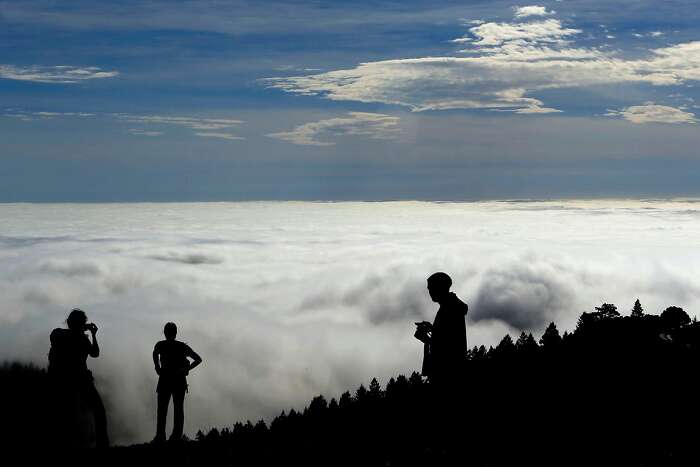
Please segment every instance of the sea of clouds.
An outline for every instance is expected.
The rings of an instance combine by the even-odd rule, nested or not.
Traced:
[[[638,296],[647,312],[656,313],[670,305],[683,306],[693,317],[700,298],[700,204],[694,201],[599,201],[436,203],[408,202],[364,203],[327,203],[39,204],[0,204],[0,360],[24,360],[46,365],[50,330],[62,326],[70,308],[81,307],[98,326],[102,356],[89,362],[108,407],[110,430],[116,443],[146,442],[154,435],[156,380],[150,355],[166,321],[178,323],[179,336],[203,356],[204,364],[192,373],[186,405],[186,432],[231,424],[237,420],[270,418],[284,410],[303,407],[313,395],[337,396],[376,376],[383,382],[397,374],[420,369],[422,346],[412,337],[415,320],[432,320],[437,307],[427,298],[425,278],[439,269],[453,276],[455,292],[469,305],[468,345],[495,345],[503,335],[531,331],[537,336],[553,320],[561,330],[573,328],[579,314],[605,301],[615,303],[626,314]]]

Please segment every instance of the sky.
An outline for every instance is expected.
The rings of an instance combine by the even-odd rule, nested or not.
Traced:
[[[186,408],[186,434],[247,419],[269,421],[283,410],[302,409],[318,393],[333,398],[377,377],[383,385],[390,377],[420,370],[423,345],[413,338],[415,321],[432,320],[438,307],[429,300],[425,279],[436,270],[446,271],[454,280],[453,290],[468,304],[467,337],[469,346],[496,345],[507,332],[515,339],[525,330],[538,338],[552,320],[562,332],[574,329],[579,315],[605,302],[617,304],[621,314],[628,316],[637,297],[647,313],[657,314],[670,305],[683,307],[692,318],[700,308],[700,206],[697,201],[596,201],[432,203],[420,202],[362,203],[251,202],[247,203],[0,204],[0,218],[14,221],[3,224],[0,239],[0,358],[46,365],[51,329],[64,326],[69,309],[80,307],[99,328],[100,358],[87,361],[107,406],[111,437],[117,444],[149,441],[155,430],[155,375],[150,355],[166,321],[177,322],[180,338],[203,356],[204,363],[190,374]]]
[[[461,200],[529,198],[671,197],[700,195],[694,174],[697,170],[700,61],[700,12],[691,0],[650,1],[563,0],[531,3],[495,0],[439,1],[149,1],[101,1],[0,0],[0,201],[202,201],[237,200]]]

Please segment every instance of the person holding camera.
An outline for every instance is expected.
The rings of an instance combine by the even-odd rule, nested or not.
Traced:
[[[456,390],[463,379],[464,365],[467,349],[465,318],[469,307],[457,297],[455,293],[451,292],[452,280],[445,272],[436,272],[427,279],[427,286],[429,294],[432,300],[440,305],[433,323],[425,321],[416,324],[417,329],[414,335],[419,340],[424,343],[424,359],[422,373],[436,387],[441,387],[446,390]]]
[[[109,446],[105,409],[101,398],[94,384],[92,373],[87,366],[87,357],[98,358],[100,351],[96,336],[98,329],[94,323],[88,323],[86,314],[83,310],[76,308],[71,311],[66,321],[68,329],[56,328],[50,333],[49,373],[59,393],[66,395],[70,392],[77,395],[94,415],[96,446],[102,448]],[[90,332],[91,340],[85,333]]]
[[[157,444],[165,441],[165,426],[170,398],[173,398],[174,416],[173,430],[169,440],[173,442],[181,441],[183,435],[184,419],[184,399],[188,386],[186,378],[190,371],[202,362],[202,358],[185,343],[175,339],[177,335],[177,326],[171,322],[167,322],[163,330],[166,339],[156,343],[152,354],[155,370],[159,377],[156,390],[157,394],[157,426],[156,435],[152,442]]]

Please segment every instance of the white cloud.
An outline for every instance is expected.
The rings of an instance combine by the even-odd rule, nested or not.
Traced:
[[[694,114],[678,108],[663,105],[647,104],[646,105],[632,106],[619,110],[611,110],[605,115],[613,117],[620,117],[633,123],[639,124],[654,123],[665,123],[669,124],[688,123],[693,124],[699,122]]]
[[[244,138],[230,133],[216,130],[229,130],[236,127],[245,122],[237,119],[209,118],[177,116],[149,115],[113,114],[118,120],[131,123],[137,123],[151,127],[178,126],[188,128],[192,130],[195,136],[209,138],[216,138],[230,140],[243,140]],[[163,133],[161,131],[139,129],[140,133],[134,133],[134,129],[130,130],[133,134],[149,136],[157,136]]]
[[[229,119],[217,119],[193,117],[168,116],[154,115],[146,115],[114,114],[118,119],[129,122],[153,125],[170,125],[183,126],[195,130],[217,130],[233,128],[243,123],[243,120]]]
[[[298,409],[319,393],[335,397],[377,375],[383,383],[391,376],[419,369],[423,347],[413,338],[414,321],[433,318],[437,307],[426,294],[425,278],[436,270],[446,270],[454,279],[454,290],[469,304],[468,345],[495,345],[505,333],[521,327],[538,335],[549,320],[555,320],[561,331],[572,329],[579,314],[607,300],[627,314],[637,296],[650,314],[674,304],[691,311],[700,309],[700,251],[693,247],[700,229],[700,204],[689,202],[590,201],[586,202],[372,203],[219,203],[79,205],[0,204],[0,219],[10,219],[0,237],[0,356],[45,364],[50,330],[62,325],[68,311],[79,305],[100,328],[101,357],[88,362],[108,403],[110,425],[115,443],[143,442],[153,437],[155,374],[149,357],[166,321],[177,322],[180,336],[204,357],[204,364],[190,374],[186,433],[247,418],[271,417],[293,406]],[[669,245],[669,228],[675,240]]]
[[[214,138],[230,140],[243,140],[246,138],[227,133],[215,132],[194,132],[196,136],[208,138]]]
[[[127,131],[131,134],[139,136],[144,136],[153,137],[162,135],[164,133],[157,131],[149,131],[141,129],[130,129]]]
[[[104,71],[98,67],[93,67],[55,66],[20,66],[0,64],[0,78],[15,80],[45,83],[72,84],[88,80],[110,78],[117,76],[120,73],[116,71]]]
[[[422,57],[361,63],[356,67],[309,75],[263,79],[268,86],[292,93],[309,96],[317,95],[331,100],[381,103],[405,106],[415,111],[454,109],[507,109],[522,113],[538,113],[556,111],[530,95],[544,89],[575,88],[626,83],[642,83],[669,86],[700,80],[700,41],[649,50],[647,57],[631,59],[621,57],[618,51],[572,46],[572,40],[583,31],[563,26],[559,20],[552,18],[533,22],[485,23],[470,27],[470,36],[454,39],[455,43],[470,44],[469,57]]]
[[[665,35],[665,33],[661,31],[652,31],[644,34],[640,33],[633,33],[632,35],[637,38],[641,38],[648,37],[656,38],[661,37]]]
[[[148,128],[130,128],[125,131],[136,136],[154,137],[163,135],[162,127],[173,126],[185,127],[192,130],[195,136],[209,138],[216,138],[230,140],[242,140],[246,138],[226,132],[216,130],[229,130],[236,127],[245,122],[237,119],[191,117],[179,116],[147,115],[119,114],[99,114],[101,117],[115,119],[119,122],[141,124]],[[23,121],[30,121],[61,118],[79,118],[96,117],[98,114],[81,112],[30,111],[18,109],[6,109],[5,117],[19,119]]]
[[[546,7],[542,6],[537,6],[531,5],[533,6],[514,7],[515,13],[515,18],[520,18],[532,16],[546,16],[551,15],[557,13],[554,11],[547,11]]]
[[[363,112],[349,112],[346,117],[340,117],[311,122],[299,126],[288,132],[269,133],[267,136],[300,145],[317,146],[331,146],[336,144],[335,142],[323,141],[318,138],[330,136],[359,136],[374,139],[394,139],[400,131],[398,125],[400,118],[388,115]]]
[[[40,119],[43,120],[48,120],[61,117],[69,117],[80,118],[95,117],[96,113],[78,112],[70,112],[36,111],[27,111],[19,109],[7,109],[7,113],[4,114],[5,117],[20,119],[24,121],[32,121]]]
[[[2,115],[7,118],[11,118],[20,120],[25,121],[34,121],[35,119],[30,116],[31,115],[20,113],[6,113]]]
[[[544,44],[567,44],[565,38],[581,33],[581,30],[563,27],[560,21],[555,19],[549,19],[540,21],[521,23],[486,23],[470,28],[470,32],[476,39],[472,42],[476,46],[497,46],[508,42],[521,44],[525,42]],[[471,41],[471,38],[460,38],[452,41],[458,43],[465,40]]]

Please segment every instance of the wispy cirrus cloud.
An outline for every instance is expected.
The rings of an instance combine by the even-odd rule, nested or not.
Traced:
[[[229,140],[244,140],[244,137],[234,135],[226,133],[216,132],[195,132],[194,134],[197,136],[207,138],[213,138]]]
[[[154,137],[162,135],[163,133],[159,131],[151,131],[140,129],[132,128],[134,129],[129,129],[128,132],[133,135],[140,136]]]
[[[246,139],[229,132],[241,124],[243,120],[224,118],[209,118],[185,116],[159,115],[146,115],[74,112],[40,111],[29,111],[21,109],[8,108],[0,115],[4,117],[18,119],[26,122],[62,118],[78,118],[97,117],[122,123],[137,124],[142,126],[129,128],[125,131],[131,135],[151,137],[162,136],[168,127],[183,127],[191,130],[196,137],[224,139],[233,141]]]
[[[352,68],[300,76],[271,78],[263,81],[269,87],[304,96],[319,96],[332,100],[391,104],[409,107],[413,111],[456,109],[485,109],[508,110],[522,114],[550,113],[558,111],[532,95],[543,90],[626,84],[650,84],[656,86],[677,86],[700,79],[700,41],[689,42],[648,50],[646,56],[632,59],[623,57],[620,51],[599,47],[579,46],[574,43],[583,30],[566,26],[557,18],[537,19],[531,21],[489,22],[474,24],[465,36],[452,40],[458,44],[466,44],[468,48],[460,51],[471,56],[423,57],[366,62]]]
[[[217,130],[233,128],[244,122],[242,120],[232,119],[217,119],[194,117],[171,116],[153,115],[141,115],[115,114],[117,118],[128,122],[159,125],[174,125],[186,127],[195,130]]]
[[[105,71],[98,67],[78,67],[65,65],[55,66],[43,66],[39,65],[27,66],[20,66],[4,64],[0,64],[0,78],[14,80],[56,84],[73,84],[89,80],[109,78],[115,77],[119,75],[119,71]]]
[[[636,124],[658,123],[673,124],[694,124],[699,122],[694,114],[683,109],[669,106],[648,103],[644,105],[627,107],[620,110],[609,110],[606,116],[619,117]]]
[[[400,118],[393,116],[382,114],[362,112],[349,112],[346,116],[326,119],[301,125],[288,132],[269,133],[267,136],[300,145],[313,146],[334,146],[336,142],[320,140],[321,137],[336,136],[359,136],[374,139],[395,139],[400,131],[398,125]]]
[[[141,124],[150,128],[155,127],[179,126],[191,129],[194,135],[200,137],[225,139],[228,140],[243,140],[243,137],[223,131],[221,130],[230,130],[237,127],[244,122],[242,120],[221,118],[207,118],[183,116],[147,115],[113,114],[118,120],[133,123]],[[141,129],[140,135],[144,135],[147,133],[152,133],[150,136],[155,136],[153,133],[160,134],[163,132],[151,130]]]
[[[10,118],[17,118],[26,121],[30,121],[40,119],[45,119],[43,120],[65,117],[81,118],[94,117],[98,114],[85,112],[66,112],[44,111],[28,111],[21,109],[16,109],[10,108],[5,110],[4,116]]]

